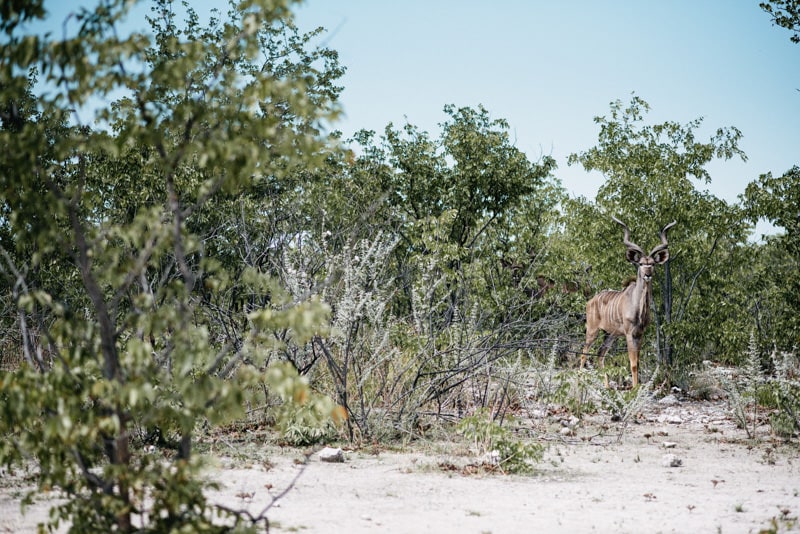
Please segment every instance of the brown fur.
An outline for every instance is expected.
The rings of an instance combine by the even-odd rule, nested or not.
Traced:
[[[629,233],[626,225],[614,218],[614,221],[623,226],[625,232],[623,242],[627,247],[626,258],[637,266],[637,276],[626,283],[623,290],[604,290],[588,301],[586,311],[586,339],[581,356],[581,369],[584,365],[589,350],[601,331],[605,332],[605,337],[598,354],[598,366],[603,368],[605,355],[618,337],[625,336],[627,344],[633,386],[638,386],[638,360],[643,332],[650,323],[650,302],[652,298],[652,277],[655,265],[665,263],[668,259],[666,232],[675,222],[665,226],[660,233],[662,244],[654,248],[649,255],[645,255],[637,245],[629,241]]]
[[[625,279],[624,280],[622,284],[622,290],[626,289],[629,286],[637,281],[637,276],[630,276]]]

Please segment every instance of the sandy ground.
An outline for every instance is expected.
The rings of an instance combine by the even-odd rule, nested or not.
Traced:
[[[800,453],[796,445],[784,445],[766,437],[753,446],[726,416],[723,403],[683,402],[667,406],[652,402],[636,424],[630,424],[620,436],[619,427],[597,418],[579,423],[574,437],[548,433],[546,456],[533,475],[469,474],[442,466],[464,466],[479,460],[460,445],[437,443],[415,444],[399,452],[345,451],[345,463],[324,463],[314,454],[305,468],[296,462],[304,456],[298,450],[261,447],[260,452],[228,454],[236,447],[225,443],[218,448],[219,466],[209,473],[223,483],[222,489],[209,495],[216,502],[258,513],[302,471],[293,488],[269,509],[271,532],[333,533],[408,533],[433,532],[486,533],[546,532],[681,533],[748,533],[770,528],[774,519],[780,532],[790,531],[800,511]],[[0,532],[34,532],[35,524],[45,518],[48,500],[39,501],[22,517],[19,512],[19,489],[0,489]],[[666,467],[664,457],[672,453],[682,462],[680,467]]]

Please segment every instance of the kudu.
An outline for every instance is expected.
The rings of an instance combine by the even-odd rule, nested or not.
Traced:
[[[614,221],[622,226],[624,230],[623,244],[627,247],[626,259],[637,267],[637,278],[621,291],[613,290],[602,291],[588,301],[586,309],[586,341],[581,356],[581,368],[585,366],[586,357],[600,330],[604,331],[606,335],[598,354],[598,364],[601,369],[604,365],[604,357],[617,338],[624,335],[626,339],[633,386],[638,386],[638,365],[641,342],[644,330],[650,322],[650,305],[652,297],[651,283],[655,264],[662,265],[669,259],[668,244],[666,233],[677,221],[670,222],[660,232],[661,244],[652,249],[649,255],[645,255],[641,248],[629,240],[630,236],[628,227],[613,216]]]

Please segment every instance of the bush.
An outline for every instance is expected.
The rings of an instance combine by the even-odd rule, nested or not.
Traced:
[[[800,379],[800,365],[795,353],[780,352],[774,351],[771,357],[775,370],[775,377],[768,382],[772,388],[775,396],[778,411],[771,416],[771,425],[776,434],[785,437],[790,437],[795,432],[800,430]]]
[[[489,455],[501,471],[509,473],[524,473],[529,472],[534,468],[534,464],[542,460],[544,447],[540,444],[532,442],[526,443],[515,437],[511,431],[494,421],[489,410],[483,408],[475,414],[465,418],[458,424],[458,431],[466,438],[472,441],[479,455]]]

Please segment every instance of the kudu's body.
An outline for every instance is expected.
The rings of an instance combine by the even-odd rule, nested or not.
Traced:
[[[638,267],[636,281],[629,283],[623,291],[609,290],[603,291],[594,296],[587,304],[586,313],[586,340],[581,357],[581,367],[584,367],[588,352],[601,330],[607,333],[598,354],[598,366],[603,368],[605,355],[618,337],[626,336],[633,386],[638,386],[638,365],[641,342],[644,330],[650,322],[650,305],[652,297],[652,277],[655,265],[664,264],[669,258],[666,231],[674,225],[675,221],[665,226],[660,233],[661,244],[656,247],[646,256],[641,248],[629,240],[629,231],[626,225],[617,219],[611,218],[625,229],[623,241],[627,248],[626,259]]]

